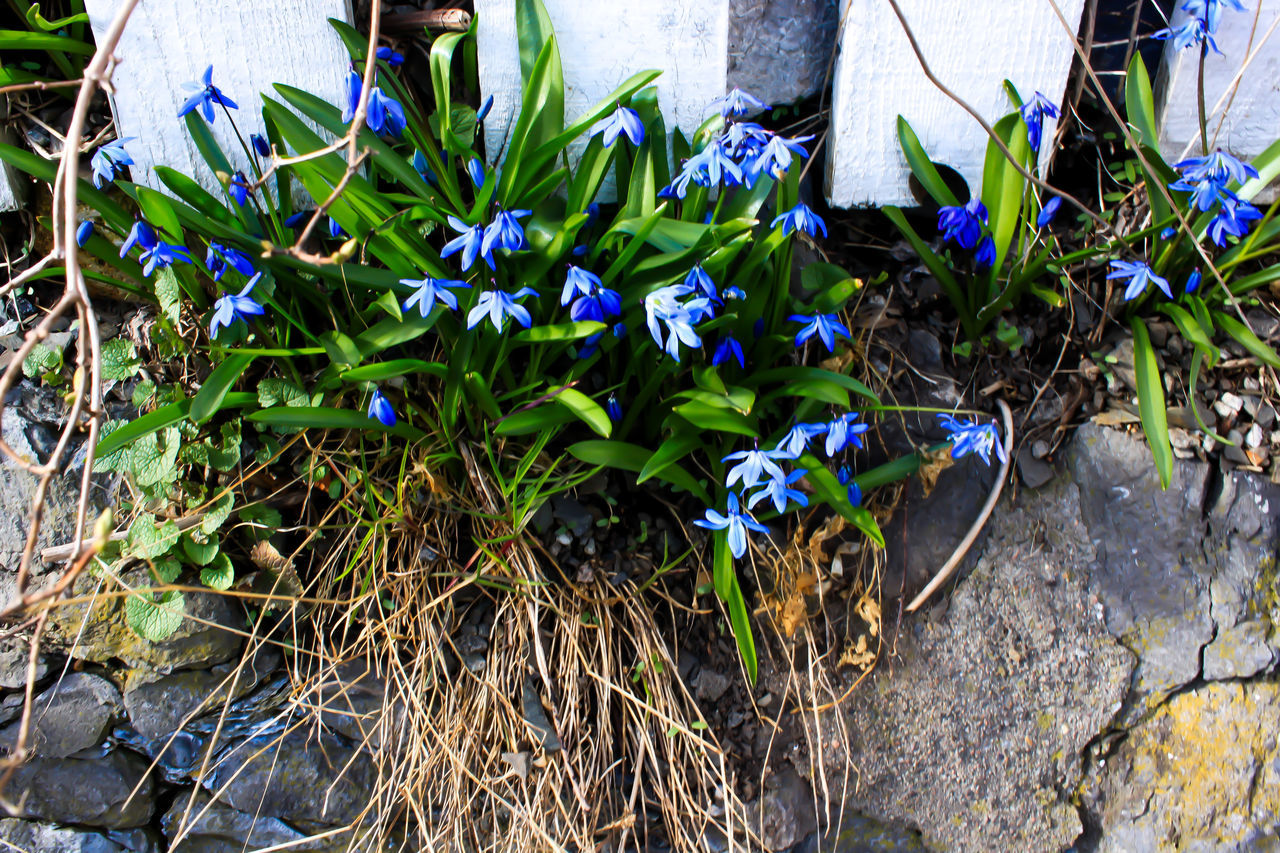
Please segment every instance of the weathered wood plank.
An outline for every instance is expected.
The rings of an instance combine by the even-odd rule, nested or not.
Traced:
[[[896,137],[896,120],[899,113],[909,120],[931,157],[958,170],[975,193],[979,190],[987,136],[978,124],[927,80],[891,7],[881,0],[849,0],[842,28],[834,84],[827,181],[827,197],[836,206],[914,204],[908,185],[909,172]],[[992,123],[1011,109],[1001,81],[1008,78],[1026,98],[1038,90],[1057,103],[1063,96],[1073,55],[1071,43],[1083,10],[1084,0],[1056,0],[1072,29],[1069,34],[1046,0],[1009,0],[985,3],[940,3],[935,0],[900,0],[900,5],[935,75]],[[1053,134],[1053,122],[1045,121],[1046,140]]]
[[[1205,89],[1210,149],[1220,147],[1247,161],[1280,137],[1280,23],[1280,0],[1252,0],[1246,12],[1233,11],[1229,6],[1221,14],[1219,29],[1214,38],[1223,56],[1210,51],[1205,64]],[[1197,95],[1198,51],[1194,48],[1176,51],[1171,41],[1166,47],[1157,88],[1163,104],[1162,151],[1170,162],[1200,153]],[[1185,20],[1186,13],[1180,9],[1172,22],[1176,26]],[[1238,87],[1232,97],[1231,87],[1243,66]],[[1251,53],[1254,57],[1244,66]]]
[[[634,73],[648,69],[662,69],[664,73],[657,81],[659,102],[668,125],[691,135],[706,117],[707,104],[724,94],[728,59],[728,0],[634,0],[595,3],[586,8],[579,0],[544,0],[560,46],[566,87],[565,115],[568,122],[585,112]],[[494,97],[494,106],[484,125],[486,150],[490,160],[499,159],[521,103],[521,80],[513,0],[475,0],[481,91]]]
[[[294,85],[340,105],[349,56],[327,19],[351,20],[348,0],[273,0],[269,3],[238,0],[141,2],[131,17],[116,52],[119,62],[112,77],[116,91],[111,101],[119,135],[138,138],[127,147],[136,164],[131,171],[134,180],[162,190],[151,168],[162,164],[192,176],[211,192],[222,195],[218,182],[191,141],[177,112],[187,95],[181,84],[199,80],[207,65],[213,64],[214,84],[241,107],[231,112],[246,142],[250,133],[263,133],[259,93],[273,94],[273,83]],[[248,159],[225,116],[218,114],[211,130],[234,165],[249,173]],[[120,5],[120,0],[85,0],[95,35],[100,38]]]

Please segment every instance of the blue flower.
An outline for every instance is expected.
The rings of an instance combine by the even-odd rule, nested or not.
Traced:
[[[513,294],[498,290],[482,291],[476,305],[467,315],[467,329],[474,328],[487,313],[492,324],[498,332],[502,332],[507,318],[512,318],[526,328],[531,326],[532,319],[529,311],[514,300],[528,296],[538,296],[537,292],[532,287],[523,287]]]
[[[431,168],[425,155],[421,150],[415,149],[412,161],[412,165],[415,171],[426,181],[431,184],[438,184],[438,178]]]
[[[601,286],[594,286],[589,294],[579,297],[573,304],[571,311],[571,319],[576,322],[585,321],[605,322],[607,318],[621,314],[621,297],[618,292]]]
[[[1200,286],[1202,275],[1198,269],[1192,271],[1187,280],[1184,287],[1184,293],[1192,293]]]
[[[526,247],[523,229],[517,219],[531,215],[531,210],[518,210],[504,211],[500,210],[492,223],[485,228],[481,250],[482,255],[491,255],[493,249],[505,249],[509,251],[516,251]]]
[[[805,476],[806,472],[802,470],[797,470],[783,478],[769,480],[761,489],[753,494],[748,502],[748,508],[752,509],[762,500],[767,498],[772,501],[777,512],[781,514],[786,512],[789,502],[793,500],[801,506],[808,506],[807,496],[802,492],[788,487]]]
[[[731,286],[723,291],[723,297],[727,300],[746,300],[746,293],[741,289],[735,286]]]
[[[250,143],[254,151],[261,157],[265,158],[271,156],[271,150],[268,140],[263,136],[253,132],[250,136]]]
[[[860,436],[869,430],[869,424],[858,422],[859,412],[849,412],[835,418],[828,426],[825,448],[828,457],[833,457],[851,444],[856,447],[861,449],[863,445]]]
[[[714,281],[705,271],[700,264],[695,264],[686,276],[683,284],[689,288],[689,292],[700,292],[713,301],[720,301]]]
[[[962,206],[941,206],[938,216],[938,230],[943,233],[944,243],[953,239],[963,249],[972,250],[982,236],[983,226],[987,223],[988,215],[986,208],[979,199],[975,198]]]
[[[692,326],[710,312],[710,301],[702,296],[682,304],[677,299],[692,292],[686,285],[668,285],[652,292],[644,298],[647,326],[655,342],[669,354],[675,361],[679,362],[679,343],[692,347],[701,347],[701,340]],[[667,338],[664,346],[661,323],[667,326]]]
[[[230,99],[217,87],[212,84],[212,65],[209,65],[203,75],[201,82],[190,82],[182,84],[183,90],[192,93],[182,105],[178,112],[178,117],[182,117],[193,110],[199,108],[208,122],[213,123],[215,119],[215,113],[214,104],[220,104],[225,108],[238,109],[238,105]]]
[[[1202,212],[1208,211],[1226,191],[1223,183],[1210,179],[1191,181],[1184,177],[1169,184],[1170,189],[1191,194],[1189,201]]]
[[[974,254],[973,259],[976,267],[980,269],[986,269],[991,267],[996,261],[996,250],[993,238],[989,235],[983,238]]]
[[[730,488],[741,479],[743,489],[753,488],[759,484],[766,473],[769,479],[785,479],[785,474],[780,466],[774,460],[778,458],[787,458],[777,450],[762,451],[758,447],[748,451],[742,451],[728,455],[721,462],[737,461],[739,463],[728,470],[725,486]]]
[[[331,216],[327,216],[327,230],[331,238],[337,238],[346,235],[340,224]]]
[[[486,180],[486,174],[483,162],[478,158],[473,158],[467,162],[466,168],[469,176],[477,189],[482,189]]]
[[[248,276],[252,275],[254,271],[252,263],[248,257],[238,250],[216,242],[211,242],[206,256],[205,265],[216,281],[220,281],[228,268],[233,268],[242,274]]]
[[[406,117],[402,106],[398,101],[384,93],[381,88],[375,86],[370,93],[366,109],[366,124],[376,134],[401,135],[406,125]],[[342,116],[342,121],[347,124],[353,120],[363,89],[363,78],[355,70],[349,70],[346,82],[347,103]]]
[[[379,46],[376,51],[376,58],[387,62],[393,68],[402,65],[404,61],[404,56],[387,46]]]
[[[816,236],[817,231],[821,230],[823,237],[828,235],[827,229],[823,220],[801,201],[790,210],[774,219],[769,227],[776,227],[782,222],[784,236],[796,231],[800,231],[812,237]]]
[[[779,458],[798,459],[808,448],[809,442],[814,438],[828,432],[829,424],[821,423],[797,423],[784,436],[776,446],[775,450],[782,454]]]
[[[461,235],[446,243],[440,254],[442,259],[460,251],[463,253],[462,262],[462,270],[469,270],[478,256],[484,259],[491,270],[496,269],[491,251],[484,247],[484,228],[480,225],[469,226],[461,220],[449,214],[447,219],[450,226]]]
[[[189,251],[183,246],[171,244],[163,241],[157,241],[154,245],[144,250],[139,260],[144,266],[143,271],[145,277],[149,277],[156,268],[166,268],[177,262],[192,263]]]
[[[237,171],[231,178],[228,185],[228,190],[230,194],[239,206],[243,206],[247,202],[250,187],[249,182],[245,175],[241,171]]]
[[[703,528],[715,530],[728,530],[727,542],[734,557],[739,559],[745,554],[747,543],[747,529],[768,534],[768,528],[754,519],[750,514],[740,510],[738,496],[729,492],[727,499],[727,515],[722,515],[709,507],[705,513],[705,519],[697,519],[692,523]]]
[[[145,251],[156,245],[158,239],[153,229],[144,220],[136,220],[120,250],[119,257],[124,258],[133,247],[138,246]]]
[[[773,135],[761,148],[751,165],[750,171],[755,174],[766,172],[779,179],[791,166],[793,153],[804,159],[809,154],[801,144],[815,138],[811,135],[791,139],[778,135]]]
[[[825,314],[820,313],[813,315],[791,315],[787,320],[807,324],[795,335],[795,346],[800,347],[817,333],[829,352],[834,352],[836,336],[841,336],[849,340],[850,336],[849,330],[839,321],[838,317],[835,313]]]
[[[1163,229],[1159,235],[1161,240],[1167,240],[1172,238],[1177,233],[1177,229],[1171,226],[1170,226]]]
[[[757,98],[743,91],[735,86],[730,92],[708,105],[708,112],[718,112],[725,118],[744,115],[753,110],[765,111],[770,109],[769,105]]]
[[[1226,152],[1218,150],[1210,154],[1200,157],[1187,159],[1174,164],[1174,168],[1181,172],[1184,179],[1191,181],[1213,181],[1222,185],[1232,181],[1243,184],[1248,178],[1258,178],[1259,174],[1255,168]]]
[[[708,144],[703,150],[685,162],[684,171],[690,174],[694,183],[705,187],[718,186],[723,182],[726,186],[741,184],[744,178],[741,166],[736,162],[722,141],[718,139]]]
[[[263,274],[259,272],[252,277],[238,294],[228,294],[224,292],[214,303],[214,310],[209,329],[209,338],[214,339],[220,327],[229,327],[233,322],[242,321],[248,324],[248,317],[261,315],[265,312],[263,306],[249,296]]]
[[[416,304],[421,317],[426,318],[437,302],[455,311],[459,307],[457,296],[450,292],[449,288],[463,288],[470,289],[470,285],[463,281],[427,277],[420,280],[400,279],[401,284],[417,287],[415,291],[401,306],[406,313]]]
[[[1246,235],[1250,227],[1248,223],[1262,218],[1260,211],[1250,203],[1238,200],[1233,194],[1228,193],[1222,198],[1220,210],[1209,223],[1208,234],[1217,246],[1225,247],[1227,234],[1239,238]]]
[[[1042,142],[1044,115],[1056,119],[1060,114],[1058,107],[1037,90],[1030,100],[1020,107],[1020,112],[1028,130],[1028,138],[1032,151],[1038,153]]]
[[[622,406],[617,399],[615,394],[610,393],[606,403],[606,411],[611,421],[615,423],[619,422],[622,418],[623,414]]]
[[[603,134],[602,145],[607,148],[613,146],[620,134],[625,134],[632,144],[638,146],[644,138],[645,130],[639,115],[635,110],[619,105],[613,113],[592,125],[588,132],[588,136]]]
[[[1191,17],[1178,27],[1166,27],[1151,34],[1153,38],[1163,40],[1171,40],[1175,50],[1181,50],[1205,41],[1215,53],[1222,54],[1206,27],[1204,20],[1198,17]]]
[[[1055,219],[1060,209],[1063,199],[1059,196],[1054,196],[1046,203],[1037,218],[1036,223],[1037,229],[1044,229]]]
[[[1209,32],[1217,32],[1219,24],[1222,8],[1228,5],[1237,11],[1246,11],[1246,7],[1242,4],[1241,0],[1188,0],[1180,7],[1190,14],[1204,21]]]
[[[597,275],[573,265],[567,265],[566,280],[561,293],[561,306],[568,305],[577,296],[588,296],[597,288],[603,287],[601,280]]]
[[[1153,283],[1170,298],[1174,298],[1167,280],[1159,276],[1144,262],[1116,260],[1110,262],[1113,271],[1107,275],[1107,279],[1126,279],[1128,283],[1123,297],[1125,301],[1130,301],[1141,295],[1145,290],[1148,283]]]
[[[76,242],[79,247],[83,247],[93,233],[94,227],[92,221],[86,220],[80,223],[76,231]]]
[[[476,119],[477,123],[482,122],[491,111],[494,104],[494,95],[489,95],[482,104],[476,115]]]
[[[375,419],[387,427],[396,425],[396,416],[390,403],[378,389],[374,389],[367,410],[367,414],[370,419]]]
[[[135,136],[114,140],[99,147],[91,159],[94,186],[99,189],[106,183],[114,180],[116,173],[122,166],[135,164],[133,160],[124,147],[125,142],[135,141]]]
[[[712,365],[717,366],[733,358],[745,369],[745,358],[742,346],[732,335],[724,335],[718,342],[712,358]]]
[[[981,424],[959,420],[949,415],[938,414],[941,425],[949,431],[948,440],[953,444],[951,456],[957,459],[974,452],[987,464],[990,465],[990,454],[993,448],[997,457],[1002,463],[1008,461],[1004,447],[1000,442],[995,423]]]

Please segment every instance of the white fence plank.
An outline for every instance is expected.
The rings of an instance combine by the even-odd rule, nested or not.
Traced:
[[[131,169],[133,180],[163,190],[151,168],[161,164],[193,176],[205,188],[221,198],[221,187],[191,140],[177,111],[188,95],[182,89],[182,83],[199,80],[207,65],[213,64],[213,83],[241,109],[230,111],[246,141],[250,133],[263,133],[259,92],[274,96],[273,83],[285,83],[308,91],[335,104],[342,104],[349,54],[326,19],[352,20],[348,0],[273,0],[269,3],[238,0],[152,0],[138,4],[115,51],[119,61],[112,78],[116,91],[112,103],[119,135],[138,139],[126,146],[136,164]],[[217,115],[212,130],[233,165],[249,174],[249,163],[225,115]],[[122,0],[85,0],[95,37],[101,38]]]
[[[915,204],[908,185],[909,172],[896,136],[897,115],[905,115],[933,159],[957,169],[977,194],[988,137],[975,121],[927,80],[891,7],[881,0],[849,0],[840,37],[840,51],[834,81],[827,194],[833,206]],[[1085,0],[1057,0],[1073,31],[1067,32],[1046,0],[1008,0],[980,3],[942,3],[937,0],[900,0],[900,4],[935,75],[991,122],[1012,109],[1001,82],[1008,78],[1025,98],[1038,90],[1057,103],[1063,96],[1073,55],[1072,42]],[[1054,122],[1045,120],[1045,139],[1051,138]]]
[[[585,9],[580,0],[544,0],[560,47],[565,81],[565,118],[572,122],[633,74],[651,68],[665,72],[657,79],[659,102],[668,127],[678,127],[690,137],[705,118],[707,104],[724,94],[728,59],[728,0],[627,0],[623,2],[598,2]],[[514,0],[475,0],[481,89],[485,96],[494,96],[494,106],[484,125],[487,156],[498,160],[520,106],[522,86],[516,33]],[[585,140],[578,140],[577,149],[585,148]]]
[[[1223,56],[1210,51],[1205,64],[1205,90],[1210,148],[1220,147],[1247,161],[1280,137],[1280,18],[1280,0],[1251,0],[1246,13],[1224,8],[1215,40]],[[1177,52],[1170,41],[1165,50],[1160,89],[1163,99],[1162,152],[1171,161],[1199,154],[1199,130],[1197,96],[1198,50],[1191,48]],[[1176,26],[1186,19],[1187,12],[1179,10],[1172,23]],[[1232,98],[1231,87],[1242,67],[1239,85]],[[1254,58],[1244,65],[1251,53]]]

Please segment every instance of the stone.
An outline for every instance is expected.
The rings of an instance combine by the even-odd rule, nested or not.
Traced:
[[[29,746],[36,755],[54,758],[66,758],[102,743],[112,722],[123,713],[123,705],[120,693],[112,683],[101,676],[85,673],[70,673],[49,689],[34,698]],[[10,753],[16,744],[20,722],[14,722],[0,729],[0,749]]]
[[[95,759],[37,758],[19,767],[9,783],[12,800],[20,804],[21,817],[32,819],[107,828],[124,828],[142,826],[150,821],[154,809],[153,782],[148,773],[148,762],[137,754],[124,750],[117,750],[104,757]]]
[[[57,851],[61,853],[159,853],[160,847],[145,831],[137,830],[126,833],[111,833],[116,839],[100,833],[49,824],[17,819],[2,819],[0,823],[0,847],[10,850],[31,853],[38,851]]]
[[[1079,490],[1080,515],[1098,552],[1091,579],[1105,611],[1107,629],[1139,658],[1126,721],[1131,722],[1172,692],[1200,676],[1201,650],[1214,636],[1214,624],[1209,612],[1209,586],[1213,571],[1206,561],[1202,544],[1206,532],[1203,511],[1211,471],[1206,463],[1176,459],[1170,488],[1162,491],[1147,444],[1129,434],[1090,423],[1080,426],[1067,455],[1069,471]]]
[[[1173,697],[1149,718],[1133,728],[1105,763],[1105,775],[1084,804],[1101,836],[1095,848],[1100,853],[1132,853],[1136,851],[1221,851],[1274,850],[1276,825],[1280,823],[1280,685],[1266,682],[1209,684]]]
[[[1134,345],[1131,337],[1125,337],[1119,341],[1107,356],[1104,363],[1128,389],[1136,391],[1137,387],[1136,372],[1134,365]]]
[[[28,642],[11,637],[0,641],[0,688],[13,690],[25,688],[28,673],[29,647]],[[42,681],[48,676],[50,669],[49,657],[40,654],[37,659],[36,682]]]
[[[277,818],[237,811],[216,800],[201,789],[178,798],[162,818],[163,830],[174,850],[195,853],[216,853],[229,850],[255,850],[280,845],[291,851],[295,850],[307,853],[337,853],[348,850],[351,842],[350,835],[343,833],[314,841],[307,841],[308,836]]]
[[[334,734],[306,729],[297,729],[280,735],[264,735],[246,739],[221,756],[218,766],[203,781],[207,789],[218,793],[218,798],[228,807],[262,817],[278,818],[284,821],[306,821],[328,825],[342,825],[356,821],[366,809],[375,788],[376,771],[368,755],[353,748]]]
[[[1033,455],[1030,449],[1024,447],[1017,452],[1016,459],[1019,474],[1025,486],[1032,489],[1037,489],[1049,482],[1055,476],[1053,467]]]
[[[699,673],[696,684],[696,696],[700,702],[711,703],[718,701],[728,689],[731,683],[728,677],[709,668],[704,668]]]
[[[535,743],[548,753],[560,751],[563,747],[558,735],[547,716],[537,689],[531,681],[526,681],[522,693],[523,716],[529,733],[533,735]]]
[[[959,583],[943,616],[909,618],[897,640],[897,657],[881,662],[863,686],[849,697],[845,725],[851,736],[847,761],[859,770],[857,783],[844,802],[845,813],[920,832],[923,843],[938,849],[966,851],[1066,849],[1083,831],[1071,793],[1084,776],[1080,757],[1088,743],[1109,726],[1119,710],[1134,667],[1133,655],[1114,640],[1089,586],[1089,569],[1098,556],[1090,531],[1082,524],[1080,491],[1067,478],[1057,478],[1042,489],[1007,497],[992,518],[974,570]],[[895,833],[890,850],[917,850]],[[850,843],[837,850],[872,850],[881,848]]]
[[[367,659],[356,659],[337,666],[331,678],[324,681],[318,688],[321,718],[325,725],[343,735],[357,745],[366,745],[376,751],[385,743],[400,743],[399,735],[407,721],[403,703],[398,697],[391,708],[386,707],[388,685],[385,678],[377,673]]]
[[[730,0],[729,29],[728,86],[741,88],[772,105],[788,104],[819,92],[824,87],[833,54],[839,17],[837,0]]]
[[[74,595],[83,602],[55,608],[51,613],[46,644],[75,658],[100,663],[118,660],[131,667],[166,673],[183,669],[204,668],[230,660],[240,651],[241,639],[237,633],[244,625],[243,610],[233,598],[212,591],[185,593],[185,618],[174,633],[163,641],[151,642],[134,633],[127,625],[124,612],[125,595],[95,595],[100,582],[85,573],[73,586]],[[139,568],[124,573],[121,579],[129,588],[144,589],[155,585],[147,569]]]
[[[144,670],[133,673],[124,692],[123,701],[132,728],[146,738],[166,738],[182,727],[185,721],[202,712],[209,712],[220,706],[228,697],[239,698],[252,690],[278,665],[281,655],[271,647],[264,647],[237,678],[234,673],[238,664],[229,663],[216,666],[208,670],[192,670],[163,675]]]
[[[762,804],[756,808],[749,808],[747,812],[757,820],[756,830],[766,850],[773,851],[789,850],[816,829],[813,790],[794,770],[787,770],[767,780]]]

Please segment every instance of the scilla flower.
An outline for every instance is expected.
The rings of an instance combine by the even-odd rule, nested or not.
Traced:
[[[804,493],[789,487],[806,475],[805,470],[797,470],[783,478],[770,480],[759,490],[752,495],[748,502],[748,508],[752,509],[761,501],[767,498],[771,501],[779,514],[787,512],[789,502],[793,501],[801,506],[808,507],[808,499]]]
[[[490,255],[493,249],[505,249],[509,251],[517,251],[526,247],[523,229],[518,220],[531,214],[531,210],[500,210],[492,223],[485,228],[481,250],[481,255]]]
[[[615,394],[611,393],[607,400],[606,407],[606,411],[611,421],[615,423],[619,422],[623,416],[623,409]]]
[[[1157,274],[1144,262],[1116,260],[1110,261],[1112,271],[1107,275],[1107,279],[1124,279],[1128,281],[1123,297],[1125,301],[1130,301],[1141,295],[1145,290],[1148,283],[1154,283],[1168,298],[1173,299],[1170,286],[1167,280]]]
[[[514,301],[520,298],[539,295],[532,287],[524,287],[512,294],[499,290],[482,291],[475,307],[470,310],[467,319],[467,329],[474,328],[487,314],[492,324],[498,332],[502,332],[508,316],[526,328],[531,326],[532,319],[529,311]]]
[[[645,129],[638,113],[635,110],[619,105],[616,110],[611,114],[592,125],[588,132],[589,137],[602,133],[602,145],[607,148],[613,145],[621,134],[625,134],[632,144],[638,146],[644,139]]]
[[[264,307],[249,295],[261,278],[262,273],[256,273],[238,294],[223,293],[214,303],[214,310],[209,329],[210,338],[215,339],[219,328],[226,327],[237,321],[248,322],[248,317],[263,315]]]
[[[240,251],[216,242],[211,242],[206,256],[205,265],[216,281],[220,281],[228,268],[232,268],[244,275],[251,276],[254,271],[251,260]]]
[[[114,140],[99,147],[91,159],[91,164],[94,186],[99,189],[106,183],[114,180],[116,173],[122,166],[135,164],[133,160],[124,147],[124,143],[136,140],[135,136]]]
[[[162,241],[157,241],[154,245],[144,251],[139,259],[143,266],[144,277],[149,277],[155,269],[161,269],[169,267],[178,262],[190,264],[192,262],[189,251],[183,246],[172,244]]]
[[[367,410],[367,414],[370,419],[374,419],[388,427],[396,425],[396,416],[390,403],[378,389],[374,389]]]
[[[848,412],[834,419],[828,426],[825,448],[828,457],[832,457],[851,444],[860,450],[863,446],[860,436],[869,430],[869,424],[858,422],[859,413],[854,412]]]
[[[447,218],[449,226],[461,234],[446,244],[439,253],[442,259],[460,251],[462,252],[462,270],[470,270],[477,257],[481,257],[492,271],[496,269],[491,250],[484,248],[484,228],[480,225],[469,225],[451,214]]]
[[[760,484],[762,477],[767,475],[769,479],[784,479],[786,475],[774,459],[786,457],[777,450],[765,451],[756,448],[751,450],[734,453],[723,458],[722,462],[736,461],[739,463],[728,471],[725,486],[730,488],[741,479],[741,488],[746,489],[752,488]]]
[[[784,236],[798,230],[814,238],[820,229],[825,238],[828,233],[824,221],[805,204],[801,202],[790,210],[775,218],[771,223],[771,227],[777,227],[781,222]]]
[[[988,219],[988,213],[982,202],[976,198],[961,206],[944,206],[940,208],[938,216],[938,229],[943,235],[944,242],[953,240],[963,249],[969,250],[975,247],[982,235],[982,230]]]
[[[734,557],[741,558],[745,553],[747,545],[747,529],[768,534],[768,528],[754,519],[750,514],[741,510],[737,495],[729,493],[727,500],[727,515],[722,515],[709,507],[705,513],[705,519],[697,519],[692,523],[703,528],[715,530],[727,530],[727,542]]]
[[[757,98],[743,91],[735,86],[730,92],[708,105],[708,111],[719,111],[724,118],[744,115],[753,110],[764,111],[770,109],[769,105]]]
[[[1028,128],[1028,138],[1032,151],[1038,153],[1041,145],[1043,132],[1043,120],[1046,115],[1055,119],[1059,117],[1060,113],[1058,107],[1037,90],[1030,100],[1020,107],[1021,115]]]
[[[79,247],[83,247],[93,233],[94,227],[91,220],[84,220],[78,226],[76,232],[76,242]]]
[[[145,251],[156,245],[158,239],[153,229],[144,220],[136,220],[121,247],[119,257],[124,258],[133,247],[140,246]]]
[[[416,306],[422,318],[426,318],[437,302],[453,310],[457,310],[459,306],[457,296],[451,292],[449,288],[459,288],[470,289],[470,285],[463,281],[427,277],[420,280],[405,279],[399,280],[403,284],[416,287],[415,291],[401,306],[406,313]]]
[[[807,450],[809,442],[814,438],[827,432],[830,424],[798,423],[780,440],[775,449],[781,454],[780,458],[786,458],[797,459]]]
[[[727,361],[731,358],[735,359],[741,367],[745,369],[745,356],[741,345],[732,335],[724,335],[718,342],[712,358],[712,365],[717,366]]]
[[[1037,217],[1036,224],[1037,229],[1043,229],[1053,222],[1058,213],[1062,203],[1062,198],[1059,196],[1054,196],[1046,203],[1040,213]]]
[[[994,423],[982,424],[960,420],[948,415],[938,414],[940,424],[949,431],[948,439],[953,445],[951,453],[952,458],[960,458],[971,453],[976,453],[986,464],[990,465],[990,454],[993,448],[997,457],[1003,464],[1007,459],[1004,447],[999,440],[999,436]]]
[[[838,316],[834,313],[824,314],[819,313],[814,315],[791,315],[788,320],[807,324],[795,335],[795,346],[800,347],[817,333],[829,352],[834,352],[836,335],[849,339],[850,335],[849,331],[839,320]]]
[[[214,105],[219,104],[225,108],[238,109],[238,105],[233,101],[225,96],[220,89],[212,84],[212,65],[209,65],[203,75],[200,82],[189,82],[181,85],[184,90],[192,93],[179,109],[177,117],[181,117],[194,110],[199,109],[209,123],[213,123],[216,115]]]

